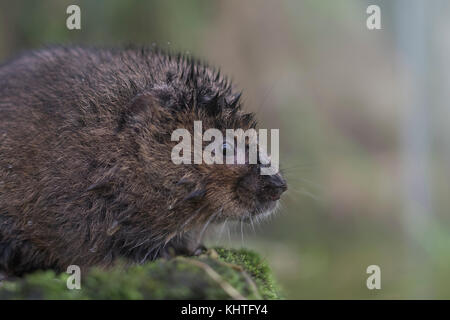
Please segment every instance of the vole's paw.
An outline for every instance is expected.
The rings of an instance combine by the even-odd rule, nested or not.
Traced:
[[[14,280],[14,277],[8,277],[8,275],[4,272],[0,271],[0,287],[1,289],[3,285],[6,281],[10,281]]]
[[[192,255],[194,256],[198,256],[207,252],[207,248],[202,244],[199,244],[194,250]]]

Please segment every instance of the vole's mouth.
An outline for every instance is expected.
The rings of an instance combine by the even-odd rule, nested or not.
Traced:
[[[278,199],[258,203],[253,210],[249,210],[244,216],[242,219],[244,222],[248,222],[250,223],[254,221],[255,219],[258,220],[263,219],[268,217],[276,211],[278,207],[279,203]]]

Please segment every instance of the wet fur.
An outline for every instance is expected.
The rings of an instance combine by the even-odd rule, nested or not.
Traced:
[[[176,143],[170,141],[171,131],[183,127],[193,131],[193,120],[203,120],[203,128],[248,128],[256,126],[253,115],[241,111],[239,93],[234,90],[230,82],[216,70],[195,60],[144,48],[108,49],[55,47],[26,53],[0,66],[0,270],[10,275],[19,275],[33,270],[50,268],[61,271],[74,264],[84,267],[95,265],[109,266],[119,256],[135,262],[142,262],[172,253],[192,254],[199,244],[198,238],[203,228],[213,220],[237,217],[254,205],[256,195],[239,195],[237,182],[251,169],[247,166],[217,167],[202,165],[179,166],[170,162],[170,151]]]

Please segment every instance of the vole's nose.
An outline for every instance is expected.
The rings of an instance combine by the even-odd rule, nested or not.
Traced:
[[[282,193],[286,191],[287,190],[287,186],[286,182],[279,173],[274,175],[268,176],[265,187],[265,193],[266,191],[268,197],[273,201],[279,200]]]

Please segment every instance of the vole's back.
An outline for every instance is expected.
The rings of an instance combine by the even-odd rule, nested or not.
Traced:
[[[77,48],[55,48],[28,53],[0,66],[0,269],[17,274],[39,267],[60,267],[77,257],[76,261],[89,261],[89,256],[103,241],[95,241],[96,234],[103,228],[99,225],[111,223],[107,210],[102,208],[101,199],[84,196],[88,185],[105,176],[108,170],[114,170],[115,161],[123,154],[132,152],[126,142],[120,140],[114,135],[119,119],[137,92],[148,86],[166,71],[170,64],[163,55],[149,51],[127,50],[104,50]],[[96,215],[89,215],[89,210],[96,211]],[[66,247],[69,242],[74,244],[73,248]],[[126,201],[117,205],[127,206]],[[114,191],[110,191],[109,197],[113,197]],[[109,209],[114,210],[114,205],[109,205]]]
[[[255,127],[254,115],[241,111],[240,95],[220,72],[191,58],[169,55],[145,49],[115,49],[53,48],[25,54],[0,66],[0,272],[19,275],[36,269],[51,268],[64,271],[71,264],[87,267],[94,265],[109,265],[119,256],[135,262],[143,262],[171,252],[194,253],[205,228],[213,221],[224,221],[229,218],[251,220],[253,216],[266,215],[273,211],[286,185],[281,176],[261,177],[259,173],[261,164],[248,164],[236,166],[181,165],[170,160],[175,143],[171,137],[176,129],[185,128],[192,133],[194,121],[202,120],[203,129],[214,128],[222,132],[229,128],[249,129]],[[229,144],[219,140],[220,155]]]
[[[106,109],[117,107],[121,99],[125,100],[136,93],[137,87],[143,88],[151,82],[156,80],[168,65],[164,60],[165,56],[149,51],[141,54],[134,50],[108,50],[77,48],[55,48],[53,49],[36,51],[23,55],[0,67],[0,94],[1,110],[12,107],[19,112],[23,112],[28,108],[44,114],[51,114],[54,119],[56,115],[64,119],[68,119],[67,112],[71,112],[70,116],[98,113],[100,108]],[[21,113],[24,118],[28,115]]]

